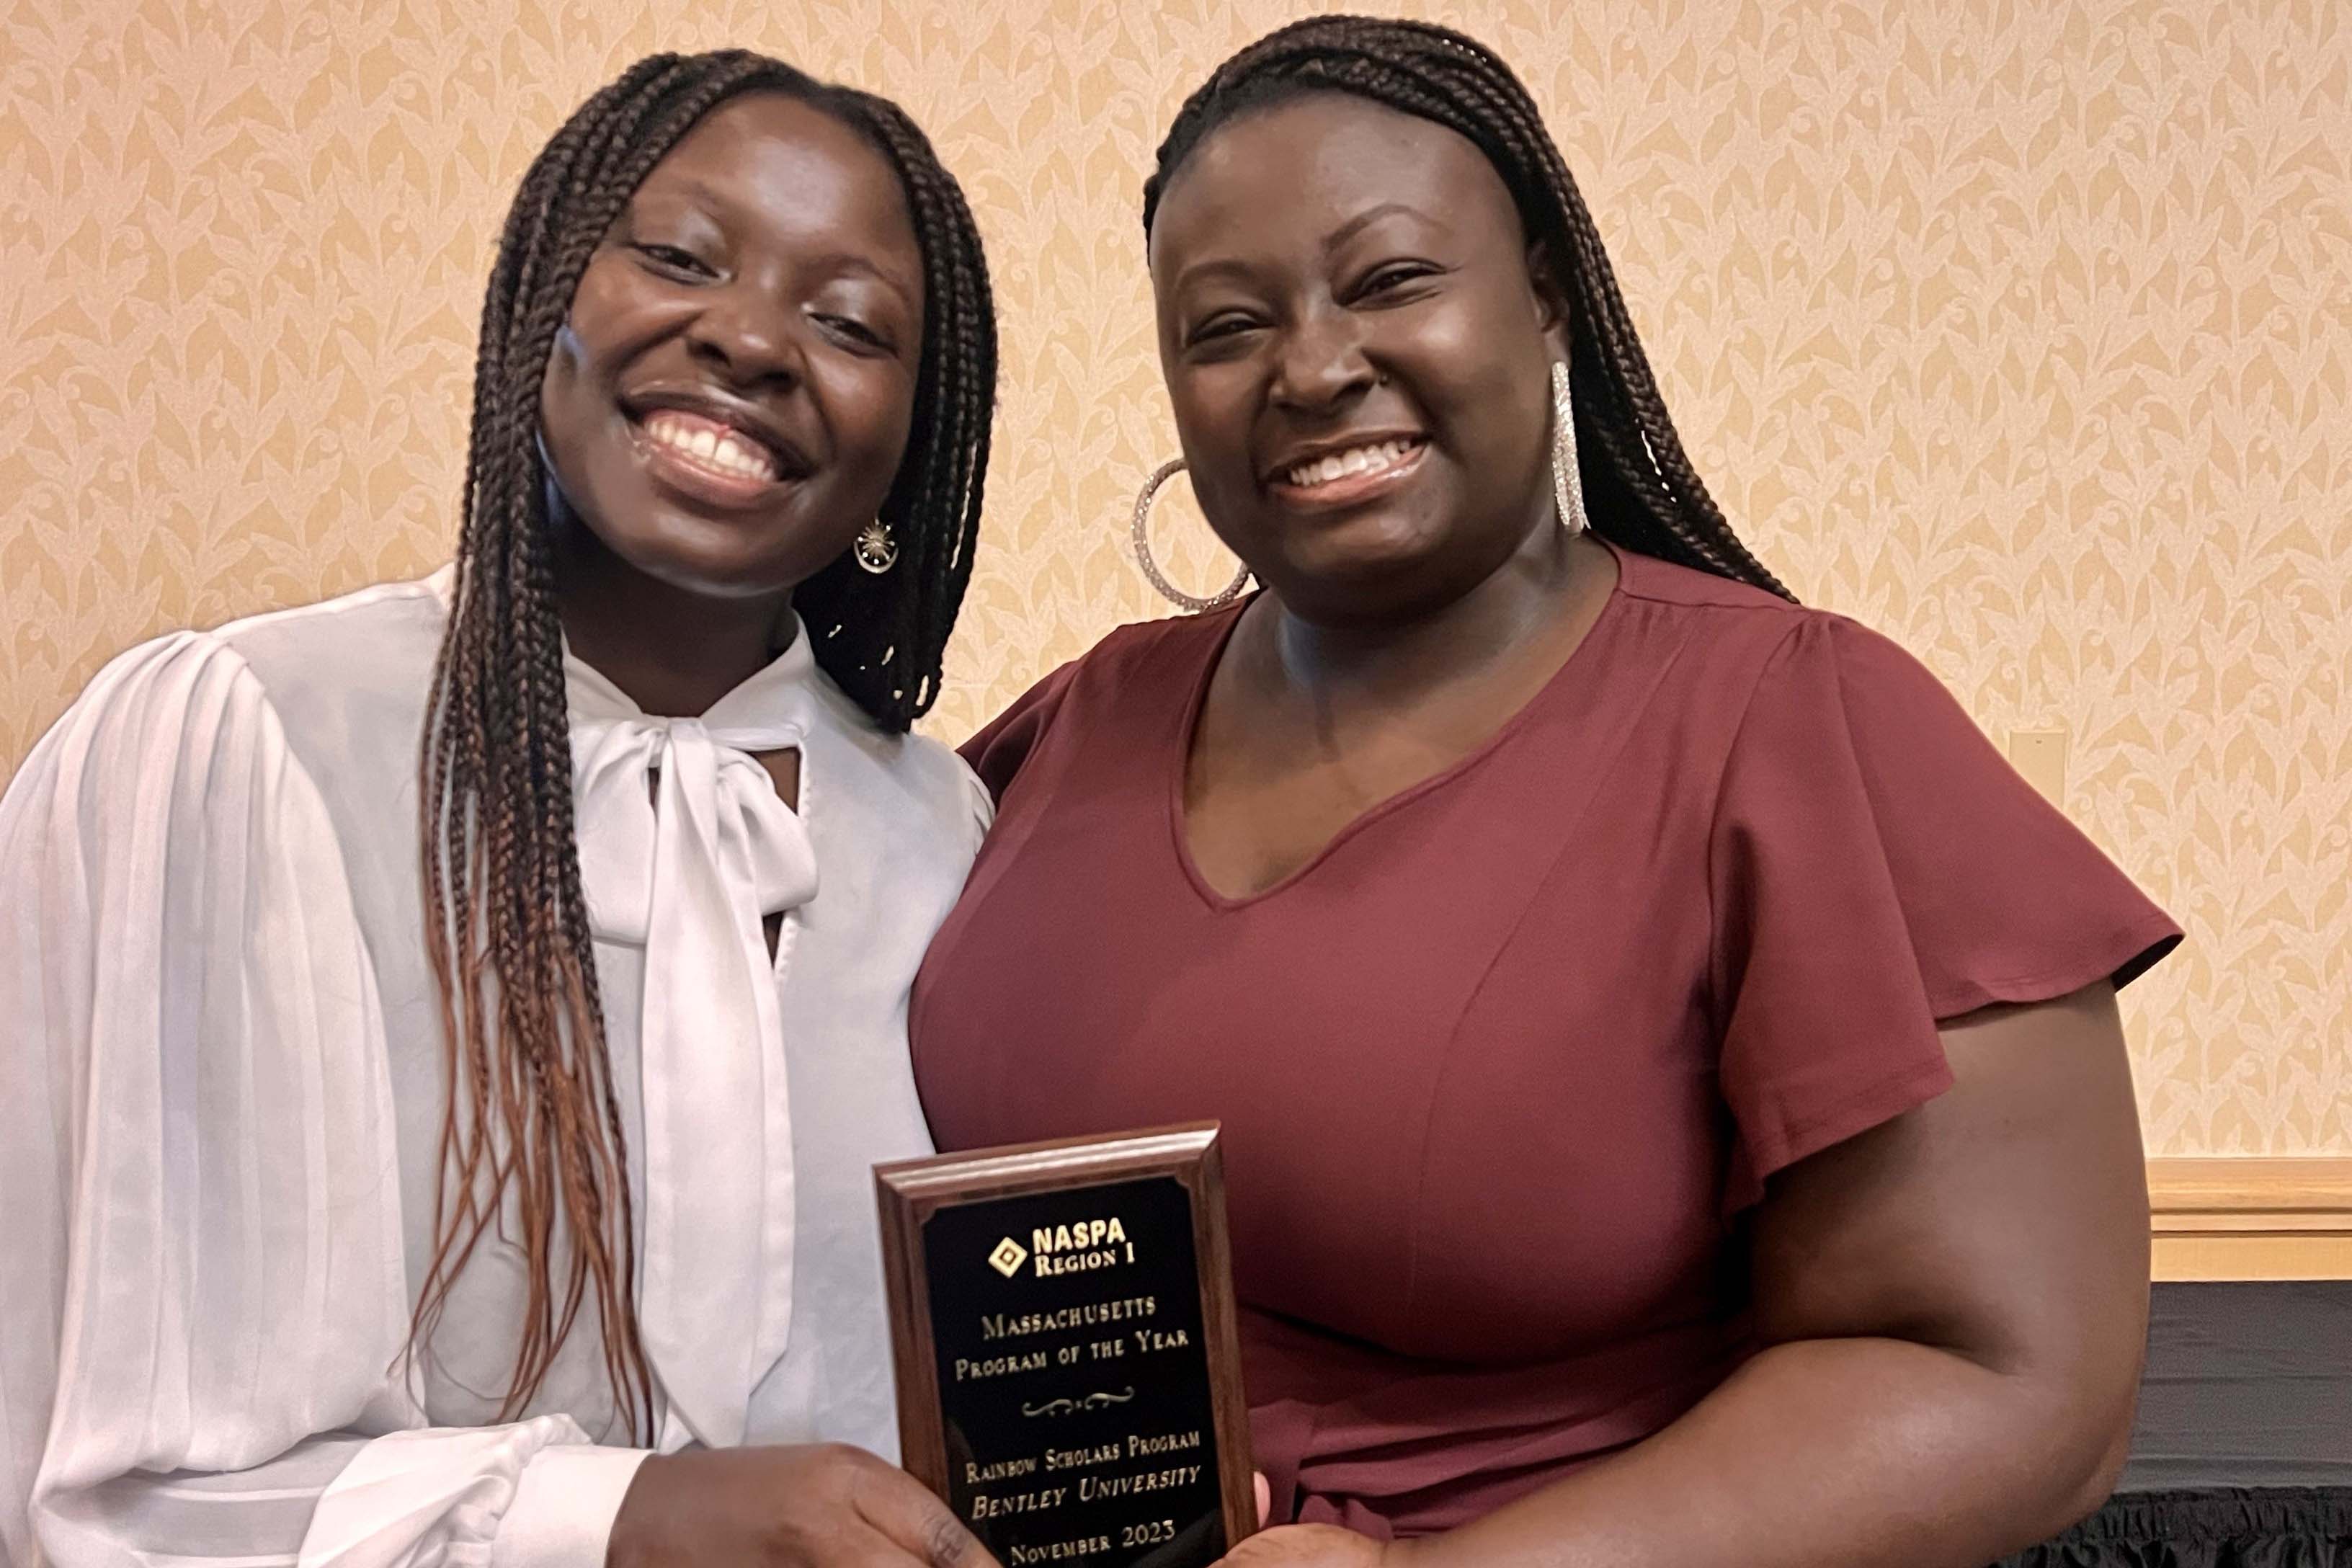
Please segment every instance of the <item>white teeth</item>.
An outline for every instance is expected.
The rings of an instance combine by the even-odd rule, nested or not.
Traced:
[[[1399,439],[1349,448],[1293,468],[1285,477],[1295,486],[1310,489],[1351,475],[1390,468],[1403,459],[1419,443]]]
[[[703,423],[667,413],[656,413],[644,421],[645,435],[668,450],[695,461],[698,466],[722,473],[761,479],[773,479],[776,476],[773,462],[763,448],[730,431],[722,433]]]

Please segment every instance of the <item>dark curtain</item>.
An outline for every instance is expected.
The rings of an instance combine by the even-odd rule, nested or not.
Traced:
[[[2352,1568],[2352,1488],[2224,1488],[2122,1495],[2066,1533],[2007,1560],[2001,1568]]]

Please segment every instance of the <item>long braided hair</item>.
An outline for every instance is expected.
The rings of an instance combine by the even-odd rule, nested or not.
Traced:
[[[896,169],[922,254],[927,300],[915,405],[905,457],[880,513],[900,547],[895,569],[877,577],[843,557],[793,593],[818,664],[884,731],[902,732],[936,700],[944,648],[972,567],[997,373],[992,302],[981,241],[961,194],[919,129],[892,103],[744,51],[649,57],[593,95],[561,128],[528,170],[507,218],[482,314],[453,610],[436,664],[420,763],[426,937],[441,994],[446,1055],[434,1252],[411,1323],[409,1354],[426,1345],[470,1254],[493,1229],[516,1244],[528,1276],[520,1343],[499,1419],[512,1419],[537,1392],[583,1308],[593,1301],[616,1407],[638,1435],[650,1433],[653,1386],[633,1302],[634,1229],[625,1142],[611,1072],[575,836],[572,762],[545,474],[538,446],[541,377],[590,257],[651,169],[711,110],[743,93],[781,93],[822,110],[865,136]]]
[[[1271,33],[1227,59],[1186,100],[1157,153],[1157,168],[1144,186],[1143,220],[1146,235],[1171,180],[1209,133],[1235,117],[1321,90],[1349,94],[1444,125],[1476,144],[1505,181],[1530,239],[1541,243],[1570,310],[1570,370],[1581,477],[1591,526],[1623,547],[1792,596],[1738,538],[1690,461],[1659,391],[1590,213],[1530,94],[1493,51],[1456,31],[1426,23],[1340,15],[1305,19]]]

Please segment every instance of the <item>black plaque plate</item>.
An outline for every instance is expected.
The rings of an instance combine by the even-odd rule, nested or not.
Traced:
[[[903,1462],[951,1506],[1007,1568],[1070,1563],[1077,1568],[1204,1568],[1255,1525],[1213,1123],[1102,1140],[1021,1146],[877,1167],[898,1388]]]

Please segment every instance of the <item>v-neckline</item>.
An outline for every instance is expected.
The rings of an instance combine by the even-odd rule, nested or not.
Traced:
[[[1526,701],[1483,741],[1438,771],[1370,805],[1351,817],[1301,862],[1265,888],[1237,895],[1225,894],[1208,880],[1192,855],[1185,810],[1184,784],[1209,688],[1255,593],[1236,606],[1226,625],[1207,644],[1205,656],[1195,676],[1161,765],[1165,776],[1170,841],[1175,859],[1187,882],[1209,909],[1234,913],[1273,898],[1301,882],[1352,839],[1381,820],[1468,773],[1507,744],[1555,694],[1615,616],[1625,594],[1627,565],[1625,551],[1595,534],[1614,558],[1616,575],[1598,613],[1563,660]]]

